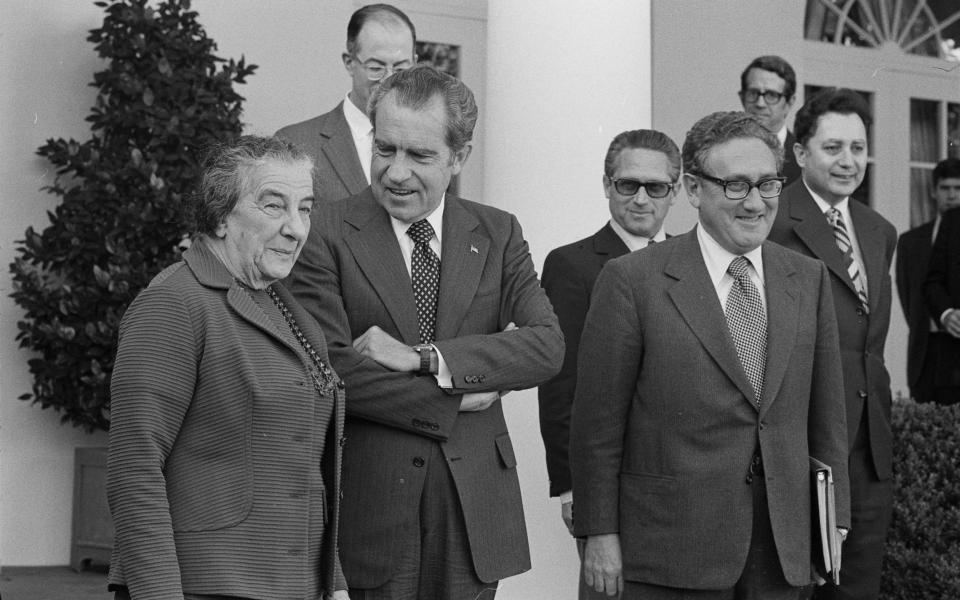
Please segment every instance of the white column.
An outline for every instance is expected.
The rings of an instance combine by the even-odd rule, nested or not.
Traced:
[[[610,218],[602,187],[603,159],[611,138],[623,130],[649,127],[651,122],[651,25],[649,0],[610,0],[602,2],[563,2],[555,0],[489,0],[485,106],[480,107],[481,124],[484,128],[484,202],[516,214],[521,224],[538,270],[549,250],[592,234]],[[535,389],[507,395],[504,404],[519,462],[533,565],[531,572],[503,581],[498,598],[517,600],[532,598],[575,599],[579,565],[574,542],[562,524],[558,499],[549,499],[543,445],[540,433]]]

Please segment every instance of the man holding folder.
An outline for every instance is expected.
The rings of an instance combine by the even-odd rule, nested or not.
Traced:
[[[776,215],[783,180],[778,174],[782,156],[777,138],[746,113],[714,113],[698,121],[687,135],[682,151],[684,187],[700,218],[696,229],[642,251],[609,261],[597,279],[581,342],[571,432],[575,535],[585,537],[584,578],[596,590],[625,599],[795,600],[812,579],[811,456],[830,466],[835,483],[838,527],[850,527],[846,426],[837,329],[828,274],[823,264],[765,240]]]

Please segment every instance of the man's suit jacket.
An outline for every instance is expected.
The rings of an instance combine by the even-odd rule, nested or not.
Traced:
[[[308,153],[314,159],[314,196],[320,201],[330,202],[360,193],[368,184],[355,147],[352,134],[343,112],[343,101],[331,111],[309,120],[287,126],[277,131],[275,135],[296,145]]]
[[[608,262],[597,280],[581,343],[578,383],[572,419],[571,448],[576,536],[619,533],[625,579],[665,586],[696,589],[731,588],[742,573],[751,539],[753,506],[751,486],[746,480],[756,447],[762,453],[772,529],[785,577],[793,586],[810,583],[811,523],[809,455],[834,467],[839,524],[849,525],[849,497],[844,410],[840,398],[841,378],[836,324],[827,272],[821,264],[771,243],[763,244],[768,340],[763,396],[759,406],[739,360],[694,230],[688,233]]]
[[[782,175],[787,178],[785,185],[789,185],[800,178],[801,170],[796,160],[794,149],[796,139],[792,131],[788,129],[786,137],[784,141],[784,159],[781,171]]]
[[[439,442],[458,491],[476,572],[482,581],[491,582],[531,568],[514,453],[500,402],[479,412],[458,412],[462,393],[530,388],[555,375],[561,365],[564,344],[558,322],[539,283],[517,219],[504,211],[447,195],[443,214],[441,266],[435,345],[453,374],[453,394],[440,389],[434,377],[393,372],[355,351],[350,342],[374,324],[405,344],[419,344],[417,312],[411,281],[388,215],[368,189],[361,194],[323,208],[291,278],[291,288],[302,304],[318,318],[328,339],[331,362],[347,384],[348,408],[341,558],[348,585],[365,588],[381,586],[394,572],[403,534],[419,524],[418,509],[431,447]],[[502,331],[512,321],[520,329]]]
[[[943,312],[949,308],[960,308],[960,209],[952,209],[943,214],[939,231],[931,253],[928,275],[925,286],[925,294],[930,315],[939,323]]]
[[[849,204],[852,223],[863,257],[868,289],[869,314],[865,314],[858,299],[854,285],[847,272],[831,226],[801,179],[784,190],[780,198],[779,209],[769,239],[795,251],[822,260],[830,272],[839,337],[844,380],[844,395],[847,411],[848,440],[852,448],[861,420],[861,415],[866,411],[870,450],[876,475],[882,480],[892,476],[892,437],[890,421],[891,403],[890,378],[884,362],[884,346],[889,325],[892,293],[890,267],[897,240],[896,230],[888,221],[866,205],[851,199]]]
[[[928,274],[924,287],[925,298],[930,315],[939,323],[943,312],[949,308],[960,308],[960,207],[948,211],[943,215],[937,237],[932,249]],[[942,379],[951,385],[960,386],[960,341],[956,341],[942,350],[950,354],[941,360],[941,364],[953,364],[953,373]]]
[[[931,250],[934,221],[905,232],[900,236],[897,247],[895,272],[898,296],[909,328],[908,343],[907,370],[908,383],[913,393],[920,387],[920,378],[927,350],[931,319],[923,295],[923,288],[929,265]]]
[[[582,330],[590,304],[590,295],[597,277],[606,261],[627,254],[630,250],[608,223],[593,235],[573,243],[555,249],[546,256],[541,280],[541,284],[553,306],[563,332],[566,349],[562,368],[558,375],[540,386],[538,391],[540,427],[545,446],[547,467],[550,484],[549,492],[551,496],[557,496],[572,489],[569,461],[569,424],[577,378],[577,354]]]

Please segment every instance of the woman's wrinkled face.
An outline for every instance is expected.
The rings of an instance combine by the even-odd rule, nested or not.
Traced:
[[[311,168],[309,162],[285,162],[267,160],[249,170],[244,191],[233,210],[217,228],[216,236],[223,243],[223,259],[229,271],[249,287],[262,289],[289,274],[307,238],[310,227],[310,216],[314,202]]]

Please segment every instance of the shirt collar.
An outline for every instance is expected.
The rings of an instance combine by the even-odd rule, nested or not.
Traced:
[[[439,204],[435,210],[425,218],[433,228],[438,242],[442,242],[442,230],[443,216],[445,204],[445,193]],[[391,223],[395,234],[399,240],[408,239],[406,232],[412,223],[405,223],[391,216]]]
[[[703,228],[702,224],[697,225],[697,235],[703,257],[712,283],[716,287],[725,274],[732,260],[738,256],[743,256],[748,259],[757,273],[761,282],[765,282],[762,258],[762,245],[742,255],[733,254],[723,247]]]
[[[637,250],[641,249],[649,245],[650,241],[657,242],[661,242],[665,240],[666,236],[662,226],[652,238],[648,238],[641,236],[634,235],[626,230],[615,220],[611,219],[609,223],[611,227],[620,239],[621,239],[631,252]]]
[[[832,208],[836,208],[841,214],[845,223],[849,226],[850,220],[849,201],[849,197],[844,198],[840,201],[833,205],[829,203],[811,189],[804,180],[804,185],[817,205],[821,213],[825,214]]]
[[[354,137],[359,137],[364,136],[372,131],[372,125],[369,118],[364,112],[357,108],[350,98],[348,93],[343,103],[343,108],[344,116],[349,126]]]
[[[776,134],[781,146],[784,146],[786,140],[787,134],[787,127],[785,123],[781,128]]]

